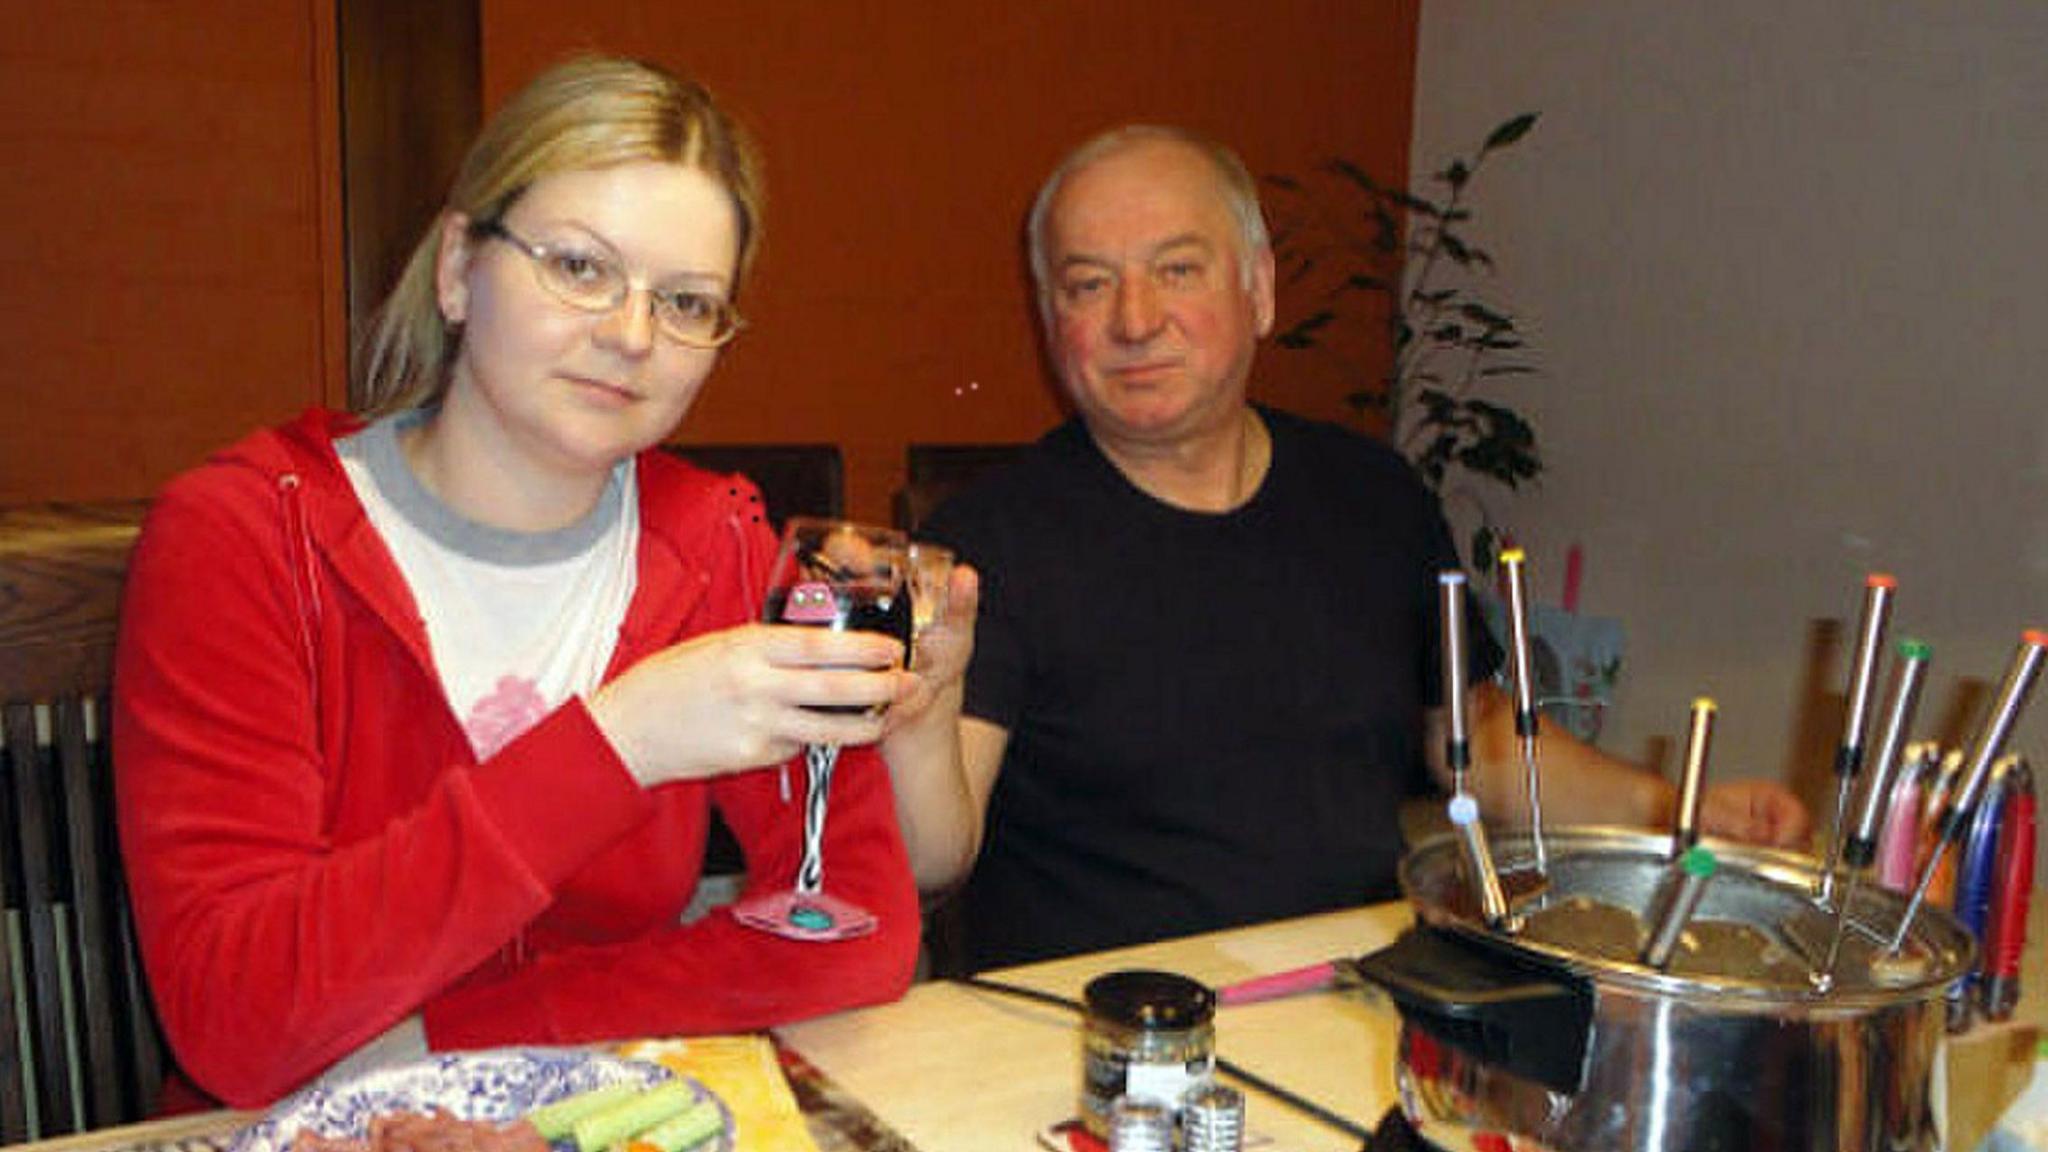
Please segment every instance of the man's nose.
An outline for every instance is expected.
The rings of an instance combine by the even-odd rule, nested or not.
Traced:
[[[1114,316],[1114,336],[1125,341],[1142,341],[1155,334],[1164,319],[1156,288],[1146,277],[1123,277],[1118,284]]]
[[[649,290],[632,285],[621,301],[602,316],[597,334],[607,343],[630,355],[642,355],[651,350],[656,334],[652,310],[653,298]]]

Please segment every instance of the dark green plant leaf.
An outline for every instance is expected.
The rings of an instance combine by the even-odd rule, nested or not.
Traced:
[[[1315,335],[1337,318],[1333,309],[1321,309],[1294,323],[1274,337],[1275,343],[1282,348],[1299,349],[1315,346]]]
[[[1444,237],[1440,245],[1446,258],[1469,270],[1491,270],[1494,266],[1494,261],[1487,251],[1474,245],[1469,244],[1460,236],[1453,234]]]
[[[1483,578],[1491,576],[1497,567],[1498,557],[1498,537],[1491,526],[1483,524],[1472,533],[1469,547],[1472,564],[1476,573]]]
[[[1455,192],[1461,189],[1469,178],[1471,171],[1464,160],[1460,159],[1451,162],[1441,173],[1440,178]]]
[[[1492,330],[1512,330],[1514,325],[1512,318],[1489,307],[1479,301],[1468,299],[1461,304],[1459,311],[1462,315]]]
[[[1379,390],[1355,390],[1347,393],[1344,400],[1356,410],[1383,412],[1391,407],[1391,397],[1383,385]]]
[[[1532,112],[1513,117],[1499,125],[1490,133],[1482,147],[1482,153],[1513,144],[1523,138],[1532,129],[1540,114]]]
[[[1432,219],[1442,219],[1445,209],[1432,201],[1415,196],[1405,190],[1389,190],[1383,195],[1398,206],[1412,214],[1420,215]]]
[[[1357,186],[1368,195],[1377,195],[1382,191],[1379,183],[1352,161],[1340,157],[1332,159],[1326,166],[1327,170],[1339,175]]]
[[[1418,470],[1432,488],[1439,488],[1455,447],[1455,438],[1447,433],[1435,438],[1424,450],[1415,462]]]

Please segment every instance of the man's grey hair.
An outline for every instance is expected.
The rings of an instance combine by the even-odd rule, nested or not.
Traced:
[[[1271,245],[1259,201],[1256,182],[1240,158],[1233,151],[1212,139],[1189,130],[1170,126],[1135,124],[1112,129],[1095,136],[1069,153],[1041,186],[1027,218],[1027,245],[1032,274],[1042,308],[1049,305],[1053,287],[1045,231],[1052,204],[1066,180],[1075,172],[1105,157],[1147,142],[1167,142],[1189,147],[1208,160],[1215,172],[1215,186],[1237,223],[1241,246],[1239,275],[1248,289],[1253,275],[1253,257]]]

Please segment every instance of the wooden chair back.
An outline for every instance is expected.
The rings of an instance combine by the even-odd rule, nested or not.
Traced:
[[[771,523],[778,526],[789,517],[800,515],[836,517],[844,515],[844,471],[842,451],[836,444],[810,443],[762,444],[664,445],[669,451],[711,471],[746,474],[761,491]]]
[[[897,491],[893,499],[893,519],[898,527],[912,531],[950,495],[969,484],[985,471],[1010,460],[1028,445],[1020,443],[979,443],[975,444],[913,443],[906,447],[907,480],[905,486]]]
[[[167,1058],[136,951],[115,831],[108,711],[116,612],[126,560],[140,523],[141,504],[0,509],[0,825],[0,888],[4,888],[7,934],[0,952],[0,1140],[15,1142],[134,1121],[150,1113]]]

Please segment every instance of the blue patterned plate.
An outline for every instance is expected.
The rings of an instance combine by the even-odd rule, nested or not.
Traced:
[[[236,1137],[228,1152],[288,1152],[295,1135],[305,1128],[327,1137],[360,1137],[367,1133],[370,1118],[376,1114],[441,1110],[463,1120],[513,1121],[539,1106],[587,1090],[621,1082],[648,1086],[675,1075],[660,1065],[571,1048],[517,1048],[441,1055],[376,1070],[339,1082],[319,1081],[277,1104],[262,1120]],[[704,1147],[719,1152],[733,1152],[733,1121],[730,1111],[718,1100],[725,1121],[722,1135]],[[699,1098],[717,1100],[702,1084],[691,1082]]]

